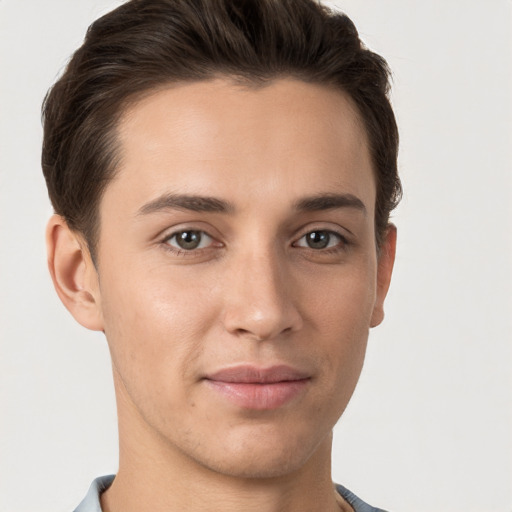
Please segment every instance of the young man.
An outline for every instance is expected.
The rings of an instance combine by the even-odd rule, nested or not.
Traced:
[[[346,489],[332,484],[330,469],[332,429],[350,399],[362,367],[369,328],[380,324],[393,265],[396,233],[388,218],[401,193],[396,167],[398,137],[394,117],[387,98],[388,74],[385,61],[362,46],[352,22],[310,0],[132,0],[91,25],[84,43],[45,100],[43,167],[55,213],[47,228],[49,267],[58,295],[77,321],[87,328],[104,331],[111,352],[119,422],[120,458],[117,476],[97,479],[76,512],[121,512],[225,511],[292,512],[376,511]]]

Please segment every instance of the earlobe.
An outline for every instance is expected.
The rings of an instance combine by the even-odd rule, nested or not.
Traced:
[[[389,287],[395,259],[397,234],[397,228],[391,223],[387,229],[381,248],[378,259],[377,274],[377,282],[376,299],[370,325],[370,327],[375,327],[383,321],[384,317],[384,303]]]
[[[63,304],[80,324],[91,330],[103,330],[103,323],[100,298],[98,276],[85,242],[74,232],[68,226],[65,220],[60,215],[53,215],[48,222],[46,233],[46,241],[49,270],[57,293]]]

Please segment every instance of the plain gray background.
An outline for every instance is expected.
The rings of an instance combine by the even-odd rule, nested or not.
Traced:
[[[342,0],[334,2],[353,18],[366,44],[386,57],[394,72],[393,100],[401,132],[400,166],[406,196],[393,218],[399,230],[398,256],[384,324],[371,333],[366,366],[354,397],[336,430],[333,461],[334,478],[376,505],[398,512],[510,512],[512,508],[512,381],[511,377],[512,203],[512,3],[508,0],[386,0]],[[44,225],[51,212],[39,164],[41,136],[39,112],[43,96],[82,39],[89,22],[121,2],[102,0],[0,0],[0,512],[61,512],[74,510],[94,476],[116,472],[117,444],[115,409],[107,347],[102,335],[81,329],[58,301],[47,274],[44,241]]]

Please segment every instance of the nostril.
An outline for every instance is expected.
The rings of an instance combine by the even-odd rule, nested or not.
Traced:
[[[281,336],[290,334],[294,330],[291,326],[285,328],[281,330],[277,329],[268,328],[268,330],[260,329],[253,329],[253,330],[241,328],[236,329],[233,331],[236,336],[248,338],[252,339],[256,341],[262,341],[274,339]]]
[[[256,341],[263,341],[273,337],[272,336],[271,334],[265,334],[255,332],[245,329],[237,329],[235,332],[236,335],[240,337],[246,338],[250,338]]]
[[[224,296],[224,302],[220,319],[225,329],[233,335],[259,341],[274,339],[288,334],[301,328],[302,319],[293,294],[289,288],[291,283],[286,280],[286,275],[278,274],[276,269],[271,267],[276,263],[269,257],[264,260],[267,264],[266,269],[261,268],[256,274],[250,275],[246,272],[247,264],[244,265],[244,272],[237,274],[240,278],[235,285],[228,288]]]

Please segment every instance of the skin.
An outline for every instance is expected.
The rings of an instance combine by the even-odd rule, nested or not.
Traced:
[[[122,159],[117,176],[107,187],[100,205],[101,225],[96,269],[80,235],[70,231],[60,216],[51,217],[47,233],[50,271],[61,300],[83,326],[105,332],[111,352],[118,409],[121,463],[114,484],[102,497],[103,512],[203,510],[290,511],[352,510],[347,503],[336,504],[330,475],[332,430],[351,397],[362,368],[369,330],[383,320],[383,305],[393,266],[396,232],[391,225],[378,257],[375,242],[374,210],[376,189],[366,135],[357,111],[348,97],[325,86],[282,79],[261,88],[243,87],[223,78],[210,81],[174,86],[155,92],[129,107],[118,125]],[[255,410],[238,406],[210,387],[204,376],[241,363],[264,367],[285,363],[308,374],[307,386],[297,396],[273,410]],[[178,195],[205,196],[230,204],[226,211],[200,211],[171,205]],[[304,200],[328,195],[349,198],[348,204],[304,208]],[[203,237],[197,249],[181,249],[174,234],[193,231]],[[327,247],[309,245],[307,233],[328,241]]]

